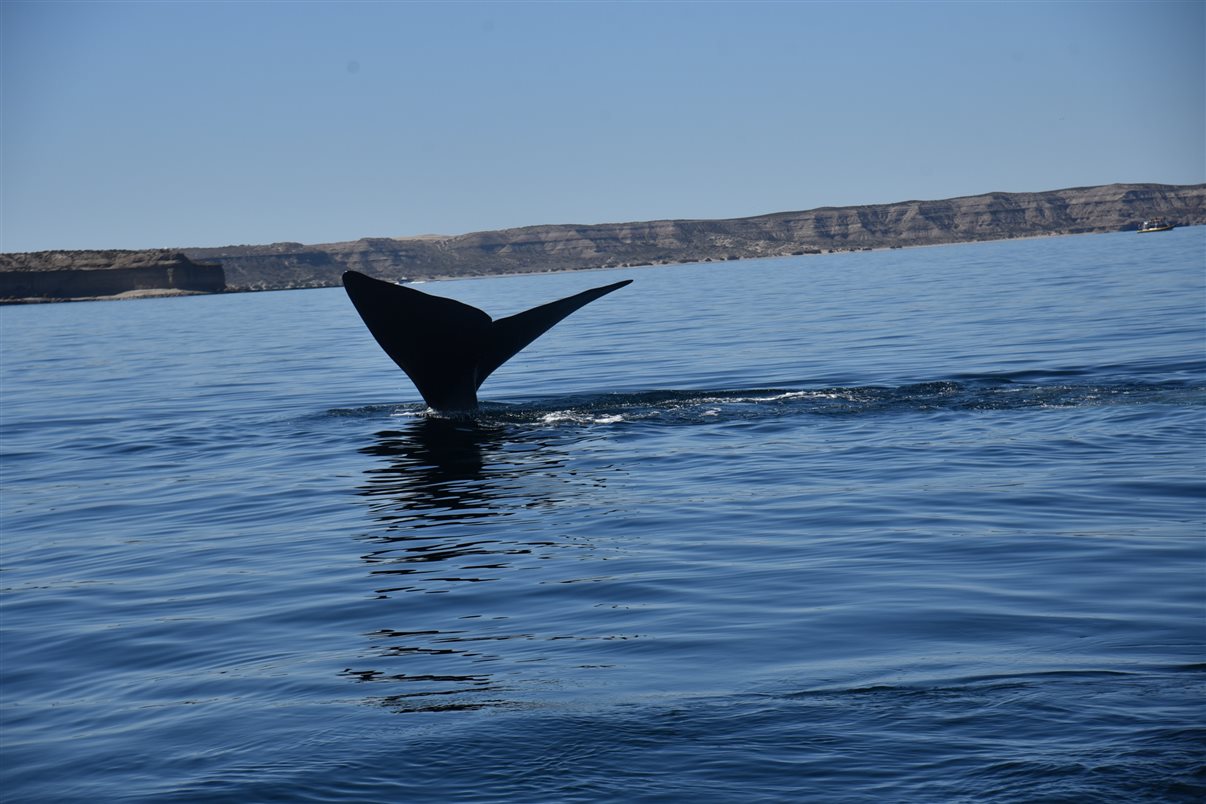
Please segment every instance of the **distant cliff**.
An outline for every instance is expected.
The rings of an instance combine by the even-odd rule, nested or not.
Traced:
[[[169,252],[50,252],[0,256],[0,298],[37,291],[36,295],[105,295],[148,286],[186,290],[222,289],[213,270],[195,272],[193,260],[222,263],[228,290],[259,290],[335,286],[346,269],[392,280],[470,276],[722,260],[1054,235],[1135,230],[1146,218],[1163,217],[1181,226],[1206,224],[1206,185],[1117,184],[1033,193],[995,193],[942,200],[817,209],[724,220],[676,220],[584,225],[545,225],[444,237],[378,238],[314,245],[288,243],[183,249],[182,255]],[[150,262],[140,274],[136,254]],[[31,278],[36,273],[61,275]]]
[[[1206,224],[1206,185],[1117,184],[1034,193],[997,193],[935,201],[917,201],[850,207],[832,207],[727,220],[679,220],[587,225],[545,225],[451,236],[401,239],[367,238],[358,241],[305,246],[299,243],[185,249],[190,257],[222,261],[231,290],[337,286],[341,272],[350,269],[392,280],[466,276],[718,260],[1001,239],[1031,236],[1136,230],[1145,218],[1165,217],[1182,226]]]
[[[0,254],[0,301],[58,300],[105,297],[142,293],[220,292],[225,289],[225,275],[221,265],[195,262],[184,254],[167,250],[132,251],[109,250],[105,251],[53,251],[16,254]]]

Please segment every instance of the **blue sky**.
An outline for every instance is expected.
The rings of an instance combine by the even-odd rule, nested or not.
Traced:
[[[174,247],[456,233],[535,224],[745,216],[792,209],[1122,182],[1198,183],[1206,180],[1206,2],[745,2],[345,3],[305,2],[73,2],[2,0],[0,9],[0,250]]]

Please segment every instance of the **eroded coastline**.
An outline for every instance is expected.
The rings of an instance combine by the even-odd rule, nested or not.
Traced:
[[[199,292],[279,290],[338,286],[343,271],[352,270],[396,282],[724,261],[1064,235],[1136,230],[1147,217],[1160,216],[1183,226],[1206,224],[1206,185],[1114,184],[1036,193],[994,193],[943,200],[817,209],[724,220],[673,220],[591,225],[558,224],[447,236],[372,238],[325,244],[282,243],[138,252],[48,252],[0,255],[0,303],[123,298],[136,291],[167,291],[159,295]],[[141,261],[141,276],[132,281],[131,263]],[[214,267],[222,272],[222,285],[216,285]],[[57,286],[47,279],[54,272],[61,274]],[[104,255],[121,255],[106,264]]]

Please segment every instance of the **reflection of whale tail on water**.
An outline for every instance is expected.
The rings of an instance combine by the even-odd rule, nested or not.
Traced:
[[[477,408],[477,389],[494,370],[564,318],[586,304],[632,282],[627,280],[589,290],[494,321],[484,311],[463,303],[369,277],[350,270],[343,275],[343,285],[368,328],[381,347],[410,378],[430,408],[442,411],[465,411]]]

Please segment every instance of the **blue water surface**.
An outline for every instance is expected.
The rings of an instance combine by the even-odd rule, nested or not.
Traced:
[[[427,416],[414,389],[375,344],[340,289],[16,307],[0,309],[2,496],[0,795],[7,801],[1194,801],[1206,796],[1206,542],[1206,227],[1154,235],[1112,234],[681,266],[440,282],[421,286],[501,315],[627,277],[635,283],[582,309],[497,371],[482,388],[483,412],[472,422]]]

